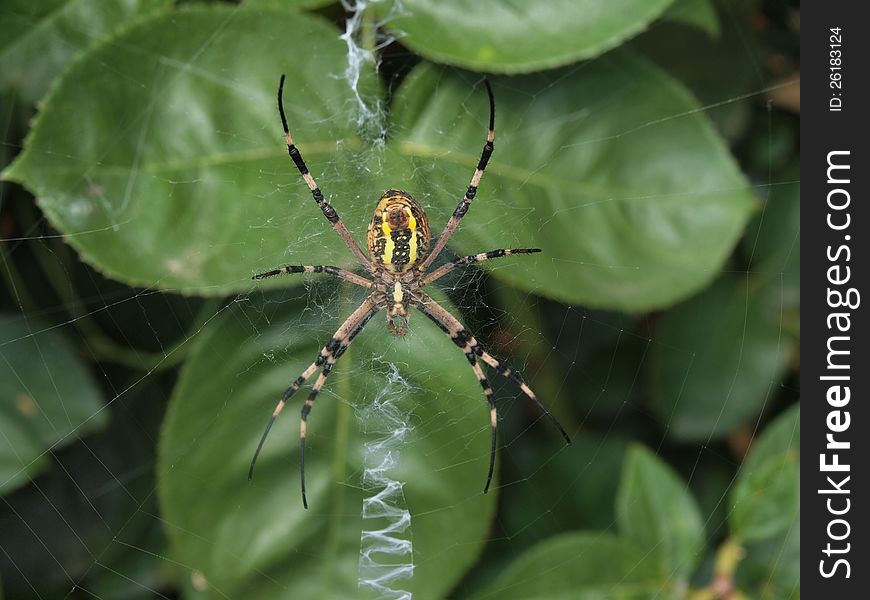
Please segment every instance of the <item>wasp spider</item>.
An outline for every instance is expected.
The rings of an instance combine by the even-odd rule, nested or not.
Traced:
[[[494,148],[494,127],[495,103],[490,85],[485,81],[490,109],[488,134],[479,162],[466,192],[431,251],[428,218],[419,202],[405,191],[389,189],[380,197],[367,233],[368,257],[364,254],[315,182],[290,134],[282,103],[284,79],[282,74],[278,91],[278,106],[289,154],[324,215],[371,278],[365,277],[334,266],[286,266],[252,276],[256,280],[283,274],[304,273],[325,273],[371,290],[370,294],[338,329],[313,362],[286,389],[267,423],[250,465],[249,480],[252,476],[255,463],[273,423],[293,394],[319,369],[319,374],[301,410],[300,433],[301,457],[301,483],[303,506],[308,507],[305,489],[304,460],[307,419],[317,396],[335,364],[355,337],[378,311],[385,309],[389,328],[395,336],[405,336],[412,306],[437,324],[464,353],[482,388],[490,409],[491,439],[490,457],[484,492],[488,492],[493,474],[496,447],[497,413],[492,390],[478,361],[482,360],[500,375],[510,380],[550,418],[570,446],[571,442],[566,431],[518,374],[488,353],[454,316],[423,292],[423,288],[459,267],[512,254],[526,254],[540,252],[537,248],[501,249],[454,259],[429,272],[428,268],[444,248],[476,196],[478,186]]]

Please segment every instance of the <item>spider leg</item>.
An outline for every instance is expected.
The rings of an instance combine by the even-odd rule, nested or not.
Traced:
[[[470,365],[482,388],[490,409],[491,441],[489,466],[485,485],[483,491],[484,495],[488,492],[493,475],[495,462],[497,441],[497,408],[494,399],[492,390],[478,362],[475,354],[471,348],[466,345],[458,344],[462,349]],[[448,328],[443,325],[440,321],[433,319],[445,332],[449,333]],[[422,312],[431,318],[431,315],[422,308],[415,304]]]
[[[251,279],[259,280],[278,275],[285,274],[308,273],[325,273],[363,287],[368,288],[372,288],[372,282],[366,278],[340,268],[329,265],[289,265],[266,272],[254,275]]]
[[[477,343],[472,348],[473,352],[501,375],[515,383],[527,397],[531,399],[550,420],[559,431],[565,440],[567,445],[571,447],[572,443],[569,435],[552,413],[546,408],[531,389],[523,380],[520,375],[508,367],[500,363],[497,359],[481,348]]]
[[[488,382],[473,353],[466,352],[466,356],[482,388],[487,401],[490,407],[491,433],[491,439],[490,458],[487,477],[483,493],[486,494],[490,486],[494,471],[496,451],[497,433],[497,410],[494,399],[492,390]]]
[[[424,271],[435,259],[444,248],[465,214],[476,195],[479,184],[494,148],[494,131],[495,103],[493,93],[489,82],[485,78],[484,83],[488,94],[490,109],[488,134],[477,166],[465,195],[458,205],[441,234],[434,248],[421,264],[417,267],[419,271]]]
[[[347,246],[361,264],[371,271],[372,266],[370,261],[362,251],[359,246],[351,236],[335,209],[326,200],[306,165],[299,150],[295,145],[291,136],[284,111],[282,98],[285,77],[282,73],[279,84],[278,95],[278,106],[289,154],[311,192],[315,201],[335,230],[342,238]]]
[[[282,411],[286,403],[304,383],[308,379],[322,366],[326,364],[334,364],[337,357],[343,354],[350,342],[379,308],[370,295],[345,321],[337,330],[330,341],[322,348],[318,356],[291,384],[282,395],[267,423],[256,449],[249,468],[248,479],[252,479],[255,465],[260,452],[275,421]],[[302,411],[303,416],[300,434],[304,445],[305,423],[310,406],[307,402]]]
[[[417,292],[412,301],[412,305],[422,312],[440,327],[467,355],[469,351],[476,355],[493,368],[501,375],[517,384],[523,393],[535,403],[539,408],[552,422],[559,431],[569,446],[572,444],[570,437],[566,431],[556,418],[541,402],[536,395],[515,371],[502,364],[480,346],[476,340],[464,327],[462,323],[430,297],[422,292]]]
[[[307,433],[307,419],[315,400],[326,381],[335,363],[347,349],[354,338],[361,331],[378,309],[375,305],[369,310],[347,335],[346,340],[340,342],[331,355],[327,357],[321,373],[316,380],[307,399],[301,410],[300,431],[300,470],[302,499],[304,508],[308,508],[306,492],[304,463],[305,455],[305,441]]]
[[[514,254],[528,254],[542,252],[537,248],[530,248],[528,249],[499,249],[473,255],[460,257],[444,264],[423,278],[420,287],[428,285],[455,269],[472,263],[479,262]]]

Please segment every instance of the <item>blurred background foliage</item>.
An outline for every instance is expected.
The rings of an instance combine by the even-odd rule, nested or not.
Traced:
[[[0,5],[0,464],[0,589],[4,598],[356,597],[362,433],[353,415],[386,386],[395,386],[415,425],[398,470],[412,515],[416,573],[409,586],[417,598],[799,598],[799,10],[797,0],[596,0],[508,3],[497,0],[388,0],[370,3],[361,15],[360,44],[377,52],[378,70],[364,64],[358,91],[378,117],[360,126],[356,98],[344,75],[349,59],[344,33],[350,7],[328,0],[173,3],[168,0],[9,0]],[[576,439],[568,449],[509,386],[496,385],[501,409],[498,485],[487,497],[479,493],[489,445],[485,405],[464,358],[436,328],[416,317],[409,337],[396,342],[376,319],[342,360],[311,420],[310,512],[298,502],[294,413],[279,421],[252,485],[244,480],[251,451],[279,392],[308,362],[361,296],[342,286],[292,276],[252,287],[249,275],[286,263],[353,265],[311,201],[283,149],[273,96],[279,74],[286,72],[290,126],[321,186],[361,240],[376,197],[387,187],[405,187],[424,203],[438,232],[467,185],[486,127],[482,72],[491,79],[497,98],[496,150],[476,201],[450,246],[457,255],[502,247],[542,247],[540,255],[491,262],[446,281],[442,294],[483,342],[520,369]]]

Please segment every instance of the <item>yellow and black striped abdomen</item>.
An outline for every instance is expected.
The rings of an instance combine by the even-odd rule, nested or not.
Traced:
[[[420,204],[411,196],[403,191],[391,189],[385,192],[379,200],[367,234],[369,254],[374,261],[385,266],[391,270],[399,272],[405,271],[418,262],[428,251],[430,236],[428,219]]]

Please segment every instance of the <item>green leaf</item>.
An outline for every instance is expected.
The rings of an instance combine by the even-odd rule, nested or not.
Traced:
[[[75,349],[60,332],[41,320],[2,313],[0,317],[0,396],[3,400],[0,404],[0,493],[5,493],[25,483],[49,465],[47,450],[59,448],[103,427],[106,422],[100,390]]]
[[[800,407],[795,404],[769,424],[765,430],[753,443],[751,451],[742,466],[732,495],[730,516],[732,528],[744,544],[746,555],[737,572],[739,586],[745,590],[757,589],[755,596],[765,595],[772,598],[791,599],[799,597],[800,584],[800,533],[799,480],[793,480],[799,475],[800,425]],[[756,475],[774,464],[782,464],[785,457],[791,462],[769,480],[763,481]],[[772,512],[773,503],[780,512]]]
[[[699,509],[685,482],[664,462],[646,448],[636,445],[629,449],[623,469],[622,478],[616,501],[617,520],[621,535],[643,549],[650,551],[655,558],[659,573],[677,587],[688,578],[699,559],[704,548],[704,528]]]
[[[353,231],[365,230],[373,201],[391,182],[372,184],[349,148],[360,145],[351,128],[352,90],[341,77],[346,64],[346,50],[337,30],[320,19],[291,11],[215,6],[191,8],[147,20],[95,49],[74,64],[50,94],[26,142],[26,149],[4,176],[21,182],[35,194],[48,219],[91,266],[128,284],[213,295],[249,289],[251,273],[288,262],[287,249],[292,247],[295,261],[351,264],[349,254],[315,205],[309,191],[288,157],[274,100],[279,78],[286,71],[285,106],[295,138],[326,196],[332,200]],[[353,201],[363,193],[371,193],[372,203]],[[372,79],[364,72],[362,88],[371,87]]]
[[[779,109],[768,112],[756,111],[744,135],[740,141],[739,152],[742,164],[746,172],[752,174],[759,181],[758,192],[765,199],[773,195],[775,186],[784,184],[784,171],[789,173],[789,179],[793,179],[799,171],[799,133],[795,127],[795,116]],[[792,93],[799,85],[799,79],[795,78],[777,85],[775,90],[771,92],[771,96],[784,96]]]
[[[618,487],[620,471],[627,445],[625,438],[613,432],[606,436],[595,434],[587,431],[575,437],[572,448],[568,452],[549,431],[541,431],[541,439],[525,439],[520,432],[514,433],[507,423],[501,429],[506,439],[512,439],[510,454],[505,457],[505,464],[502,470],[505,486],[498,520],[508,538],[510,546],[525,545],[565,531],[588,528],[606,529],[614,522],[613,500]],[[536,519],[534,527],[529,527],[529,520],[543,514],[549,515],[547,519]]]
[[[524,289],[568,303],[640,311],[668,305],[700,288],[713,277],[732,249],[755,202],[743,176],[691,96],[664,73],[639,58],[625,53],[612,53],[578,69],[494,81],[497,112],[495,150],[476,199],[451,243],[459,253],[473,253],[511,245],[541,247],[544,254],[503,267],[483,263],[494,275]],[[401,152],[410,158],[418,196],[430,205],[432,224],[445,223],[468,185],[486,132],[487,100],[475,77],[425,65],[412,73],[395,98],[394,140]]]
[[[795,404],[772,421],[758,438],[753,441],[751,451],[741,466],[741,471],[753,470],[768,460],[781,454],[787,454],[799,451],[800,445],[800,406]]]
[[[799,456],[800,438],[800,407],[796,405],[772,422],[754,445],[748,457],[741,467],[731,499],[732,509],[729,516],[733,534],[745,541],[760,541],[785,532],[796,520],[799,512],[800,462]]]
[[[378,436],[362,433],[354,415],[366,410],[384,392],[409,414],[413,430],[399,450],[401,457],[394,478],[405,483],[404,494],[411,512],[415,570],[408,588],[416,598],[443,598],[475,559],[483,544],[495,506],[495,493],[481,494],[489,457],[489,420],[487,404],[464,356],[443,333],[419,314],[414,315],[411,334],[398,339],[389,334],[381,314],[375,317],[338,362],[308,421],[306,464],[309,511],[301,507],[299,473],[299,411],[308,390],[296,394],[272,430],[250,484],[246,480],[248,466],[266,420],[283,390],[316,356],[321,347],[359,300],[335,301],[336,287],[317,285],[305,293],[294,289],[281,296],[257,296],[230,305],[197,339],[174,392],[161,437],[159,468],[159,495],[176,561],[202,572],[211,586],[234,598],[356,598],[361,527],[363,443]]]
[[[111,419],[107,427],[49,455],[56,468],[39,476],[34,483],[5,496],[0,504],[0,547],[12,550],[0,562],[4,576],[3,589],[8,598],[51,598],[62,596],[72,580],[91,595],[116,600],[141,598],[148,589],[162,589],[165,585],[165,539],[161,526],[155,526],[156,508],[154,467],[157,432],[165,405],[165,389],[152,377],[115,398],[99,415]],[[100,568],[93,568],[98,552]]]
[[[714,4],[711,0],[675,0],[663,15],[663,19],[696,27],[712,37],[718,36],[720,32],[720,27]]]
[[[784,533],[781,535],[758,542],[752,542],[745,545],[745,557],[739,566],[737,573],[737,583],[740,589],[750,592],[750,597],[769,598],[779,600],[797,600],[800,596],[800,515],[797,515]]]
[[[282,8],[313,9],[328,5],[333,4],[335,0],[244,0],[245,7],[255,8]]]
[[[700,30],[666,22],[660,24],[639,36],[631,44],[633,49],[662,68],[689,88],[704,108],[704,113],[728,141],[740,140],[749,124],[757,100],[753,93],[766,84],[759,80],[755,59],[762,51],[753,35],[729,18],[724,21],[722,31],[714,38]],[[769,140],[766,118],[763,129],[765,145]],[[687,60],[687,49],[691,49],[692,60]]]
[[[724,436],[736,426],[757,416],[777,387],[786,367],[792,343],[782,332],[778,288],[762,286],[744,276],[726,273],[705,292],[667,312],[659,323],[649,363],[653,409],[661,424],[673,438],[685,441],[703,441]]]
[[[783,173],[781,180],[771,184],[768,198],[761,211],[747,229],[747,234],[741,242],[741,249],[744,257],[749,261],[751,270],[771,280],[771,284],[781,289],[781,298],[784,306],[788,308],[799,308],[800,302],[800,172],[794,166]]]
[[[51,82],[78,53],[114,31],[124,24],[149,13],[154,13],[171,5],[171,0],[73,0],[5,0],[0,11],[0,91],[16,89],[27,103],[35,103],[47,90]]]
[[[522,2],[506,3],[499,0],[403,0],[391,2],[379,8],[387,29],[396,35],[402,44],[432,60],[475,70],[496,73],[525,73],[556,67],[599,55],[616,46],[644,29],[665,10],[672,0],[553,0],[547,2]]]
[[[798,493],[800,476],[796,457],[786,453],[766,462],[750,473],[742,474],[741,483],[736,489],[732,499],[734,506],[731,515],[732,529],[740,539],[751,540],[760,540],[779,534],[791,525],[798,512],[799,504]]]
[[[552,537],[538,544],[515,560],[488,588],[474,596],[474,600],[494,599],[507,600],[519,599],[526,600],[600,600],[607,599],[634,600],[661,598],[661,591],[665,585],[658,576],[653,561],[643,552],[628,541],[606,533],[581,532]]]

